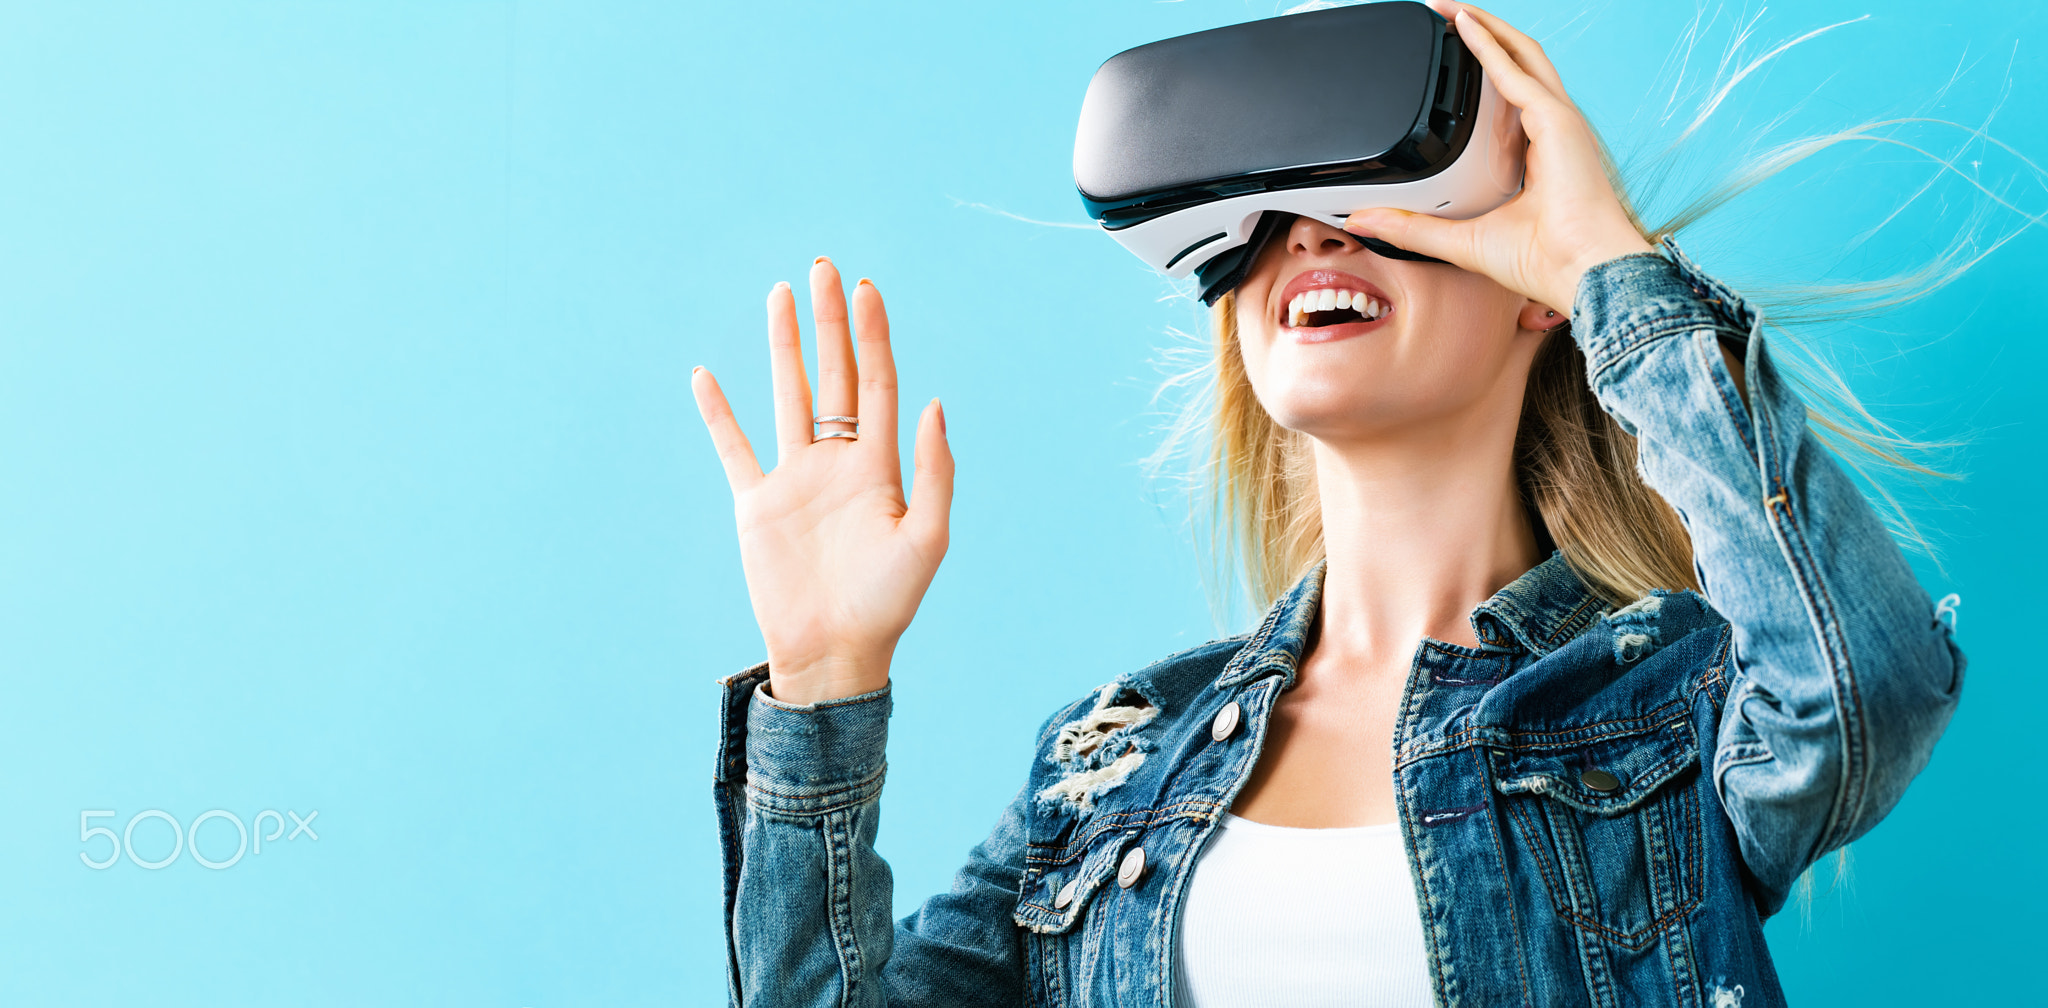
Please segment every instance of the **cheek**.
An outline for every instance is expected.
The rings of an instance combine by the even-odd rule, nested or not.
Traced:
[[[1240,314],[1237,318],[1236,341],[1238,352],[1248,378],[1257,386],[1266,372],[1272,350],[1275,333],[1269,331],[1261,319]]]
[[[1438,326],[1429,330],[1429,338],[1416,341],[1415,365],[1432,369],[1449,368],[1469,371],[1476,373],[1486,370],[1491,362],[1502,356],[1507,341],[1497,333],[1470,324]]]

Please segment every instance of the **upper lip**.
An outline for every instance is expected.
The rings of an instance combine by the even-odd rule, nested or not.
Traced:
[[[1278,310],[1285,324],[1287,307],[1295,297],[1307,291],[1325,289],[1346,289],[1362,293],[1378,300],[1383,304],[1391,305],[1391,299],[1377,286],[1353,274],[1335,269],[1317,268],[1304,271],[1291,279],[1281,290],[1278,300]]]

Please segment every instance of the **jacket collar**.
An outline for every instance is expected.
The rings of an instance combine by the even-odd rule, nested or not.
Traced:
[[[1521,649],[1543,657],[1578,635],[1606,612],[1606,605],[1571,568],[1559,549],[1510,583],[1473,610],[1469,618],[1483,649],[1509,651]],[[1218,679],[1217,686],[1227,688],[1275,673],[1283,676],[1283,688],[1290,687],[1319,607],[1326,562],[1321,560],[1310,569],[1268,609],[1263,620]]]
[[[1474,610],[1470,617],[1476,634],[1482,642],[1509,647],[1509,639],[1539,657],[1545,656],[1580,634],[1608,610],[1605,602],[1574,571],[1559,550],[1503,588]]]
[[[1282,689],[1292,685],[1307,638],[1319,608],[1326,561],[1319,561],[1268,609],[1261,624],[1233,657],[1217,681],[1217,687],[1228,688],[1276,673],[1283,677]]]

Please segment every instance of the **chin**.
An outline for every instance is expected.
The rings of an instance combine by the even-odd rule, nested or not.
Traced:
[[[1357,436],[1397,423],[1401,410],[1356,386],[1347,388],[1314,387],[1295,388],[1262,403],[1275,422],[1283,428],[1323,440]]]
[[[1472,406],[1485,392],[1456,373],[1433,369],[1404,369],[1397,373],[1392,368],[1348,366],[1342,368],[1282,369],[1280,374],[1269,373],[1253,387],[1262,407],[1278,426],[1327,442],[1373,439],[1445,421]]]

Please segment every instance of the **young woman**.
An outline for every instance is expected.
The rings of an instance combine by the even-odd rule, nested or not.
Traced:
[[[735,494],[744,566],[768,661],[728,678],[717,775],[734,1003],[753,1005],[1676,1005],[1755,1008],[1783,1001],[1760,929],[1810,863],[1873,827],[1927,760],[1958,698],[1964,659],[1881,522],[1816,439],[1763,343],[1756,311],[1664,241],[1652,244],[1608,179],[1597,142],[1537,44],[1483,10],[1438,4],[1521,115],[1530,139],[1524,192],[1470,222],[1365,209],[1341,229],[1300,218],[1265,245],[1240,285],[1217,301],[1216,463],[1256,577],[1276,599],[1255,632],[1179,653],[1108,684],[1046,720],[1027,784],[945,893],[892,924],[890,872],[871,847],[882,783],[891,655],[946,549],[952,462],[936,401],[919,418],[910,501],[899,487],[894,374],[881,295],[862,280],[847,311],[836,267],[821,257],[811,274],[820,367],[815,399],[806,381],[791,290],[779,284],[768,299],[779,463],[764,476],[711,375],[698,370],[692,385]],[[1447,262],[1380,257],[1353,233]]]

